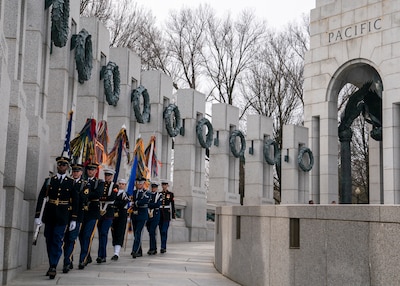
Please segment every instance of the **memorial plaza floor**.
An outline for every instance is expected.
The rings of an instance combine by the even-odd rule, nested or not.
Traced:
[[[214,242],[196,242],[168,243],[167,248],[167,252],[163,254],[147,255],[148,245],[147,241],[143,242],[143,256],[135,259],[130,256],[132,241],[128,240],[126,249],[122,248],[119,259],[115,261],[110,260],[113,255],[112,246],[109,245],[107,252],[108,257],[106,263],[96,264],[97,252],[97,239],[95,236],[91,254],[94,261],[82,270],[77,269],[78,263],[74,262],[74,269],[66,274],[62,273],[62,259],[57,268],[57,274],[54,280],[49,279],[45,274],[48,268],[47,263],[36,268],[22,272],[18,277],[7,284],[16,286],[55,285],[100,285],[123,286],[137,285],[141,286],[152,285],[161,285],[188,286],[192,285],[199,286],[227,286],[240,285],[225,277],[216,270],[213,265],[214,257]],[[78,242],[76,251],[80,251]]]

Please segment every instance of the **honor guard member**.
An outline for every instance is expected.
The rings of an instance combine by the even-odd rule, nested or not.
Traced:
[[[149,249],[147,253],[149,255],[154,255],[157,253],[156,236],[156,230],[159,223],[160,217],[160,207],[162,202],[162,198],[161,194],[158,190],[159,184],[154,181],[151,185],[151,192],[149,205],[148,209],[149,217],[146,224],[147,229],[149,233]]]
[[[72,229],[71,232],[68,228],[64,236],[64,244],[63,246],[64,254],[63,273],[68,273],[70,269],[73,269],[72,257],[74,248],[75,248],[75,243],[78,236],[80,230],[80,226],[83,220],[83,211],[84,205],[87,201],[87,195],[84,194],[84,189],[87,183],[82,177],[84,166],[76,163],[71,166],[72,170],[72,178],[74,182],[74,187],[79,195],[78,212],[76,220],[76,227],[73,231]],[[72,215],[70,220],[73,220]]]
[[[118,260],[120,251],[123,244],[124,239],[126,231],[128,214],[127,209],[129,198],[126,192],[127,181],[124,179],[119,179],[118,182],[119,189],[116,198],[114,202],[114,217],[111,229],[112,237],[112,242],[114,249],[114,255],[110,260]]]
[[[102,196],[104,188],[104,181],[100,179],[96,178],[98,164],[94,163],[89,163],[86,168],[87,176],[87,183],[84,189],[84,194],[87,195],[87,201],[84,207],[84,215],[81,230],[79,234],[81,249],[79,260],[79,264],[78,268],[83,269],[87,264],[91,262],[90,250],[97,222],[100,216],[100,197]]]
[[[109,168],[105,168],[103,172],[105,178],[104,189],[102,194],[100,198],[100,217],[98,221],[98,233],[99,239],[98,252],[98,256],[96,260],[97,263],[101,263],[106,262],[106,252],[108,236],[109,230],[113,221],[114,215],[114,207],[113,205],[117,195],[118,191],[118,185],[114,184],[113,179],[115,172],[114,170]]]
[[[132,197],[132,202],[131,221],[134,234],[134,239],[133,246],[131,254],[133,259],[134,258],[142,256],[142,249],[141,244],[142,232],[147,219],[148,219],[148,205],[150,198],[150,193],[144,188],[145,178],[138,178],[136,181],[136,188],[133,192]]]
[[[165,254],[166,250],[167,239],[168,233],[168,229],[170,224],[171,218],[174,219],[176,218],[175,209],[174,198],[174,194],[168,190],[169,183],[166,179],[161,182],[162,190],[162,201],[160,209],[160,218],[159,227],[161,239],[161,247],[160,252]]]
[[[35,221],[36,225],[41,225],[42,221],[39,219],[42,206],[44,202],[44,198],[48,197],[42,218],[45,225],[44,235],[46,240],[46,244],[49,263],[49,268],[46,274],[50,279],[54,279],[56,275],[56,269],[60,258],[62,254],[62,247],[64,234],[69,223],[69,228],[72,232],[76,227],[76,223],[78,206],[78,194],[75,190],[73,184],[73,180],[67,176],[67,172],[70,160],[68,157],[61,156],[56,158],[57,166],[57,174],[45,180],[43,186],[40,191],[36,208]]]

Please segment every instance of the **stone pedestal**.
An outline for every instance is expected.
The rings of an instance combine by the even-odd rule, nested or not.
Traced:
[[[204,182],[205,164],[205,149],[200,146],[197,139],[196,128],[197,121],[204,117],[205,107],[205,95],[190,89],[185,90],[178,90],[177,95],[177,104],[179,107],[181,117],[184,122],[184,136],[177,136],[175,139],[174,150],[174,188],[173,188],[176,198],[180,199],[186,202],[186,206],[183,212],[186,225],[189,229],[189,241],[206,241],[207,237],[206,222],[206,194]]]
[[[309,177],[307,172],[302,171],[299,167],[297,158],[301,147],[307,147],[308,135],[308,129],[300,126],[290,125],[284,125],[283,128],[282,157],[288,154],[288,160],[286,161],[282,158],[281,185],[281,204],[307,204],[309,199],[316,199],[309,196]]]
[[[217,205],[238,204],[240,203],[239,187],[239,158],[235,158],[230,151],[229,142],[229,138],[232,131],[238,129],[239,113],[238,108],[227,104],[220,103],[212,105],[212,123],[214,131],[214,144],[210,149],[209,190],[207,197],[208,203]]]
[[[156,151],[157,159],[162,163],[159,167],[158,180],[159,178],[171,180],[171,162],[172,138],[168,135],[163,118],[163,111],[172,101],[172,79],[159,71],[147,71],[142,73],[141,79],[141,83],[148,91],[150,99],[151,109],[150,122],[142,124],[139,124],[141,138],[143,138],[144,146],[146,148],[152,135],[156,136]],[[132,110],[132,115],[134,118],[134,113]]]
[[[245,205],[274,204],[273,191],[273,165],[269,165],[264,158],[264,144],[267,139],[273,138],[273,124],[272,119],[265,116],[257,115],[249,115],[247,118],[247,124],[246,145],[247,147],[245,169],[245,189],[243,203]]]

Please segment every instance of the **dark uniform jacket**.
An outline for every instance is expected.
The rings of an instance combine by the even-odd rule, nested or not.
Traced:
[[[87,182],[81,178],[77,181],[76,182],[74,178],[74,186],[76,189],[79,195],[78,211],[77,222],[82,222],[83,220],[84,212],[84,208],[87,203],[88,199],[88,194],[85,194],[84,192]]]
[[[144,189],[138,190],[135,189],[133,192],[132,199],[132,207],[133,211],[132,214],[132,218],[134,218],[138,220],[147,220],[148,216],[148,204],[150,200],[150,192]]]
[[[127,194],[125,190],[119,194],[118,193],[114,202],[114,211],[116,214],[116,216],[122,215],[126,215],[127,213],[127,205],[129,201],[128,195]]]
[[[104,185],[104,189],[100,198],[100,214],[104,216],[104,218],[113,218],[114,216],[114,207],[113,205],[115,200],[117,196],[119,186],[117,184],[105,182]]]
[[[100,179],[95,178],[93,179],[88,181],[85,188],[84,189],[84,194],[87,194],[87,203],[85,207],[84,216],[84,220],[89,220],[98,219],[100,216],[100,197],[102,196],[104,189],[104,181]]]
[[[65,177],[60,184],[57,175],[55,175],[46,179],[40,191],[37,204],[35,218],[39,217],[44,197],[49,197],[45,207],[42,219],[43,223],[58,225],[67,225],[70,219],[75,220],[77,219],[79,198],[78,197],[78,193],[74,187],[73,181],[74,180],[66,176]]]
[[[162,192],[162,198],[160,210],[161,214],[160,221],[169,221],[167,220],[175,219],[175,212],[174,195],[172,191],[171,193],[168,189],[166,192]]]
[[[160,213],[160,208],[162,201],[162,194],[158,192],[151,192],[150,195],[150,199],[148,207],[149,207],[149,220],[153,219],[154,218],[159,219]]]

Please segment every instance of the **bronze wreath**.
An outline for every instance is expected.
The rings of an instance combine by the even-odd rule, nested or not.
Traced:
[[[92,46],[91,35],[83,28],[78,34],[72,35],[71,42],[71,50],[75,48],[75,56],[76,68],[78,72],[78,80],[82,85],[86,81],[90,79],[91,75],[92,65]]]
[[[269,139],[264,143],[263,150],[264,159],[269,165],[273,165],[277,163],[280,157],[278,146],[278,144],[273,139]],[[273,146],[274,150],[274,157],[272,160],[270,157],[270,147]]]
[[[182,125],[181,123],[180,112],[178,108],[175,104],[169,104],[165,109],[163,113],[163,118],[164,118],[167,131],[170,137],[176,137],[180,132]],[[173,112],[174,114],[175,119],[173,122],[171,118]]]
[[[120,89],[120,74],[118,65],[116,63],[109,61],[107,65],[108,66],[103,66],[101,72],[100,79],[104,79],[104,88],[107,102],[110,105],[116,106],[118,101],[119,101]]]
[[[307,172],[311,170],[313,166],[314,162],[314,160],[312,152],[309,148],[305,147],[301,147],[299,151],[298,158],[298,164],[301,170],[302,170],[305,172]],[[304,164],[303,159],[304,154],[308,154],[309,158],[309,164],[307,165]]]
[[[64,47],[68,39],[69,28],[68,26],[70,7],[70,0],[46,0],[45,3],[45,10],[51,5],[53,5],[51,15],[51,19],[52,23],[51,28],[51,39],[55,46],[60,47]]]
[[[196,132],[199,142],[202,147],[207,149],[211,147],[212,142],[213,138],[213,129],[212,125],[208,119],[207,118],[203,118],[199,120],[196,125]],[[208,130],[206,136],[206,141],[204,140],[203,131],[203,126],[206,125]]]
[[[234,130],[231,134],[229,140],[230,150],[234,157],[239,158],[244,158],[244,154],[246,147],[246,142],[243,133],[239,130]],[[236,149],[236,137],[239,136],[241,141],[241,148],[239,151],[239,153]]]
[[[138,123],[145,123],[150,122],[150,102],[149,95],[146,88],[142,86],[140,86],[131,92],[131,100],[133,103],[133,107],[136,119],[137,119]],[[140,107],[140,96],[144,97],[143,98],[143,112],[141,112]]]

